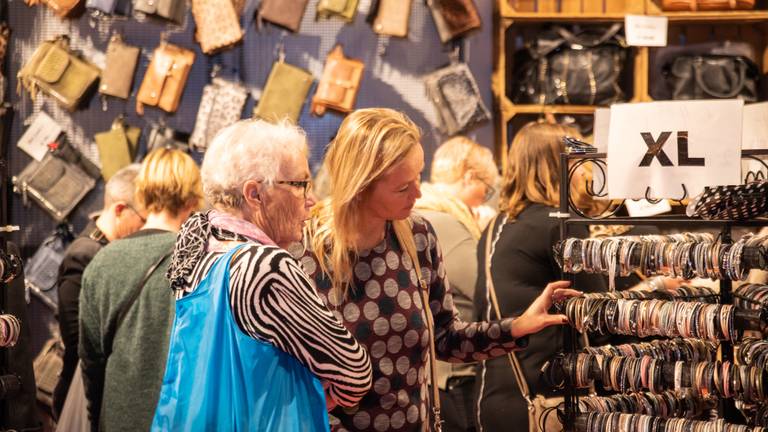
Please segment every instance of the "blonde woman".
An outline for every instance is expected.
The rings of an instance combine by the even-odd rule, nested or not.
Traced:
[[[553,257],[552,246],[559,238],[559,225],[556,219],[549,216],[559,206],[559,156],[564,150],[563,136],[580,137],[576,130],[556,124],[532,123],[523,127],[513,139],[500,191],[500,215],[484,233],[478,245],[479,250],[484,251],[490,235],[492,244],[491,272],[502,317],[513,317],[524,313],[528,304],[542,294],[541,287],[548,281],[559,277],[560,271]],[[517,430],[528,430],[528,411],[507,357],[483,361],[477,375],[479,394],[477,405],[478,431],[508,431],[510,423],[517,425]],[[551,396],[539,383],[539,370],[561,347],[560,333],[555,329],[549,328],[530,336],[527,349],[516,354],[532,393]],[[479,319],[491,319],[497,317],[489,299],[484,271],[479,271],[475,293],[475,305]],[[577,275],[575,285],[580,289],[605,290],[605,281],[598,275]],[[478,269],[485,269],[486,262],[484,254],[479,254]],[[588,236],[587,228],[570,234],[584,237]],[[581,193],[573,188],[577,203]]]
[[[149,430],[160,390],[168,346],[168,336],[174,314],[174,296],[164,275],[178,230],[185,219],[203,203],[200,171],[193,159],[183,151],[161,148],[148,154],[142,164],[135,181],[137,207],[140,212],[146,212],[146,222],[140,230],[106,246],[95,256],[84,272],[80,297],[80,324],[79,351],[90,420],[94,430],[120,431]]]
[[[434,228],[443,250],[443,258],[454,302],[462,321],[474,321],[474,293],[477,274],[477,243],[481,235],[481,229],[473,210],[486,202],[494,195],[498,174],[491,151],[466,137],[458,136],[448,140],[438,147],[433,156],[430,174],[430,183],[421,184],[422,197],[416,201],[415,208]],[[474,431],[474,396],[475,364],[450,363],[439,361],[437,365],[438,384],[444,420],[443,430],[447,432]]]
[[[314,279],[321,297],[344,325],[370,353],[373,370],[373,389],[352,409],[333,409],[330,420],[333,431],[422,431],[428,424],[428,357],[430,342],[427,320],[412,256],[416,256],[428,290],[429,309],[434,319],[434,340],[440,360],[463,362],[499,356],[525,346],[525,336],[550,325],[565,323],[565,316],[547,314],[551,301],[578,294],[563,282],[549,283],[542,294],[519,318],[500,321],[469,323],[461,321],[454,307],[452,293],[446,281],[446,270],[434,230],[424,218],[410,215],[415,202],[420,196],[420,176],[425,164],[419,130],[405,115],[389,109],[364,109],[351,113],[342,123],[336,137],[329,147],[325,160],[330,178],[330,197],[316,212],[310,228],[310,245],[302,260],[305,269]]]

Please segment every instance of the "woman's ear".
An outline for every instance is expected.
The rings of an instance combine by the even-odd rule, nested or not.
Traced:
[[[253,180],[249,180],[244,183],[242,191],[246,203],[254,205],[261,205],[261,197],[260,193],[261,183],[260,181]]]

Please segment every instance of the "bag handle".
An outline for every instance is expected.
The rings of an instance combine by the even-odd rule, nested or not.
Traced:
[[[170,251],[163,255],[152,264],[139,282],[134,288],[123,307],[118,312],[108,323],[104,341],[104,353],[105,357],[111,356],[114,339],[118,330],[129,312],[142,292],[148,280],[161,264],[173,253]]]
[[[575,44],[581,45],[587,47],[594,47],[603,44],[616,35],[620,30],[623,24],[619,23],[614,23],[611,27],[606,30],[598,39],[593,42],[587,43],[579,38],[578,36],[564,27],[560,26],[554,27],[555,31],[567,42],[572,45]]]
[[[422,276],[418,256],[413,239],[409,242],[404,241],[400,234],[399,230],[395,230],[396,235],[400,244],[406,251],[412,260],[418,281],[418,287],[426,319],[429,339],[430,358],[429,363],[430,373],[432,385],[431,384],[432,393],[431,402],[434,419],[433,432],[442,432],[441,407],[439,394],[436,364],[437,358],[436,353],[435,342],[434,319],[429,304],[428,294],[429,290],[426,282]],[[412,230],[410,232],[412,237]]]
[[[700,56],[693,60],[693,66],[696,84],[709,95],[718,98],[732,98],[738,95],[743,88],[746,80],[746,70],[747,66],[741,57],[732,57],[739,70],[739,77],[738,84],[733,86],[730,92],[720,92],[710,89],[703,78],[703,60]]]
[[[501,320],[502,318],[491,273],[492,245],[494,245],[500,236],[501,228],[506,222],[506,215],[499,228],[495,229],[496,223],[500,215],[496,215],[489,224],[489,234],[486,240],[485,255],[485,267],[486,287],[490,296],[492,306],[495,312],[497,319]],[[528,406],[529,410],[533,410],[533,405],[528,384],[523,373],[522,368],[514,352],[508,352],[508,359],[521,393]]]

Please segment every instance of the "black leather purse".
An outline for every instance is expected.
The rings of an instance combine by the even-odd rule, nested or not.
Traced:
[[[686,55],[677,57],[665,66],[664,74],[673,100],[708,99],[722,99],[739,98],[749,102],[758,101],[758,90],[760,74],[758,66],[747,57],[722,55],[706,54],[702,55]]]
[[[515,55],[514,81],[510,87],[512,91],[511,99],[516,103],[541,104],[607,105],[624,100],[624,93],[619,85],[627,53],[625,41],[619,33],[622,25],[617,23],[609,28],[587,28],[574,34],[563,27],[556,26],[544,32],[523,50],[518,51]]]

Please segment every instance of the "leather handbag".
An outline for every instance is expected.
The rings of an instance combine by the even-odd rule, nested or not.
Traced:
[[[665,70],[666,80],[674,100],[707,99],[722,99],[739,98],[749,102],[757,101],[760,76],[759,67],[747,57],[737,56],[707,55],[677,56]]]
[[[654,50],[650,59],[648,70],[651,77],[648,94],[655,100],[718,98],[729,97],[739,97],[750,102],[762,99],[761,74],[754,61],[755,57],[754,48],[747,42],[720,41],[683,45],[673,45]]]
[[[86,0],[85,8],[108,15],[130,16],[132,11],[132,2],[129,0]]]
[[[122,168],[131,164],[135,157],[141,130],[140,128],[127,125],[121,118],[117,118],[113,122],[111,130],[95,134],[95,140],[99,151],[99,155],[101,163],[101,173],[105,182],[109,180],[114,174]]]
[[[329,108],[345,113],[353,110],[365,66],[362,61],[346,58],[340,45],[338,45],[328,54],[322,76],[312,100],[311,110],[313,114],[320,116]]]
[[[261,96],[253,112],[254,117],[273,122],[286,118],[290,120],[295,124],[297,123],[304,103],[314,80],[310,72],[282,61],[274,63]]]
[[[661,0],[661,9],[665,11],[709,11],[732,10],[746,10],[753,9],[755,5],[755,0]]]
[[[356,13],[359,0],[319,0],[316,9],[316,19],[328,19],[332,17],[337,17],[349,22],[353,21]]]
[[[45,4],[48,7],[58,16],[64,18],[72,15],[76,15],[81,11],[82,5],[82,0],[24,0],[27,5],[31,7],[41,3]]]
[[[433,102],[441,123],[441,129],[448,135],[454,135],[490,119],[490,112],[483,102],[476,81],[466,63],[455,63],[427,75],[424,79],[427,97]]]
[[[481,27],[481,22],[477,8],[472,0],[426,0],[434,20],[441,41],[445,43],[455,38],[466,34],[471,31]]]
[[[58,308],[58,278],[59,268],[63,260],[67,247],[74,237],[68,224],[63,223],[58,225],[55,231],[45,238],[35,252],[27,261],[24,267],[25,286],[55,312]]]
[[[214,78],[211,84],[205,85],[193,132],[189,140],[190,146],[197,151],[205,151],[217,133],[222,129],[234,123],[240,119],[248,94],[244,86],[238,83],[225,80],[221,78]]]
[[[35,378],[35,383],[37,387],[37,400],[41,403],[48,407],[53,407],[53,392],[59,380],[59,376],[63,367],[63,360],[64,348],[60,339],[56,338],[48,341],[44,346],[33,362],[33,366]]]
[[[139,115],[144,115],[144,105],[156,106],[168,112],[175,112],[178,106],[183,93],[190,70],[195,59],[195,53],[191,51],[163,41],[155,50],[153,56],[138,92],[136,110]]]
[[[179,24],[181,24],[186,16],[187,8],[186,0],[134,0],[134,11],[140,12],[145,14],[158,16]]]
[[[298,32],[308,1],[309,0],[263,0],[259,10],[259,18],[266,20],[272,23],[283,27],[293,32]]]
[[[150,132],[147,143],[147,152],[150,152],[158,148],[169,148],[178,149],[187,152],[189,149],[189,134],[171,128],[161,124],[153,126]]]
[[[521,366],[515,352],[509,352],[508,356],[509,362],[521,393],[528,406],[528,432],[538,432],[563,431],[563,426],[557,415],[556,410],[564,401],[564,397],[551,397],[547,398],[541,395],[531,396],[531,392]],[[496,243],[501,232],[496,226],[499,217],[497,214],[488,225],[492,234],[486,239],[485,256],[485,275],[486,285],[494,312],[498,320],[504,319],[501,314],[491,270],[491,262],[493,257],[492,245]],[[506,218],[501,222],[502,226],[506,223]]]
[[[195,36],[204,54],[212,54],[235,45],[242,40],[244,33],[240,25],[240,20],[234,6],[230,0],[192,0],[192,12],[196,25]]]
[[[65,36],[60,36],[54,39],[44,42],[37,48],[28,62],[22,67],[17,76],[23,86],[35,97],[38,90],[52,97],[68,110],[73,111],[83,102],[87,93],[97,81],[101,72],[99,68],[86,61],[69,50],[69,39]]]
[[[124,99],[128,99],[130,95],[134,75],[140,52],[139,47],[129,45],[123,42],[122,37],[118,35],[114,35],[110,40],[107,48],[106,59],[106,66],[103,72],[99,88],[101,94],[112,96]]]
[[[412,0],[374,0],[369,13],[367,20],[371,25],[375,33],[387,36],[406,37],[408,33],[408,27],[412,3]]]
[[[608,105],[624,100],[624,93],[621,88],[620,82],[627,54],[627,49],[623,38],[619,33],[622,25],[617,23],[607,29],[598,27],[586,28],[577,33],[573,33],[563,27],[557,26],[543,32],[527,48],[517,52],[514,60],[515,68],[512,89],[512,98],[514,103],[543,104]]]
[[[23,201],[26,205],[29,197],[50,214],[55,220],[60,221],[64,220],[85,195],[95,186],[95,180],[89,176],[78,166],[48,153],[41,162],[31,161],[18,176],[13,177],[14,190],[22,195]]]

